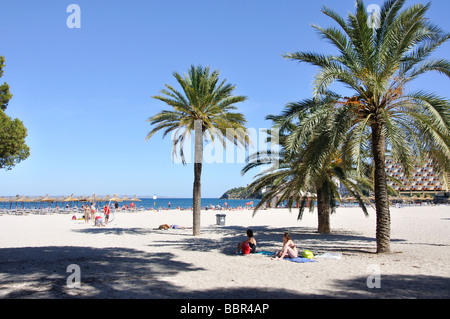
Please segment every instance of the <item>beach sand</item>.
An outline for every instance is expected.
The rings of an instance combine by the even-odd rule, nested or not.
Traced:
[[[450,298],[450,206],[425,206],[421,207],[391,208],[391,254],[377,255],[375,238],[376,220],[374,210],[366,218],[359,208],[339,208],[331,218],[332,234],[317,234],[317,214],[305,212],[302,220],[297,220],[297,212],[284,209],[261,210],[252,218],[252,211],[202,211],[202,235],[193,238],[191,229],[155,230],[161,224],[175,224],[188,227],[192,225],[192,212],[177,210],[157,212],[117,213],[114,221],[104,228],[71,220],[72,215],[0,215],[0,298],[137,298],[228,299],[355,298]],[[246,238],[245,233],[248,228],[253,229],[259,250],[275,252],[281,248],[283,231],[289,231],[300,250],[309,248],[316,256],[328,252],[341,253],[341,259],[316,259],[316,262],[298,263],[285,260],[276,261],[262,254],[244,256],[235,254],[236,244]],[[69,265],[79,265],[81,282],[79,288],[71,288],[67,283]],[[215,225],[218,212],[226,214],[225,226]],[[369,289],[367,282],[379,285]]]

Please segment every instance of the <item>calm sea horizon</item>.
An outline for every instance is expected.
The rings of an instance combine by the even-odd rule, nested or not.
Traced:
[[[178,209],[176,208],[185,209],[192,208],[193,204],[193,198],[178,198],[162,197],[155,200],[151,196],[136,197],[142,201],[134,202],[138,208],[142,206],[145,209]],[[259,199],[230,199],[208,198],[201,198],[201,205],[202,209],[211,208],[211,206],[216,206],[225,207],[227,204],[229,208],[245,207],[246,203],[253,202],[253,206],[259,203]],[[70,207],[85,205],[87,202],[59,202],[50,203],[44,202],[35,202],[31,203],[27,202],[0,202],[0,208],[29,207],[57,207],[55,206],[64,207],[67,205]],[[119,202],[119,207],[126,205],[130,206],[131,201]],[[103,205],[108,204],[108,202],[97,202],[98,205]]]
[[[144,208],[167,209],[167,208],[174,209],[178,208],[185,209],[192,208],[193,204],[193,198],[158,198],[154,201],[152,197],[138,197],[142,201],[136,203],[137,207],[143,206]],[[201,198],[201,205],[203,209],[208,207],[215,206],[225,207],[225,203],[231,208],[241,207],[245,207],[245,204],[253,201],[253,204],[256,205],[259,201],[259,199],[230,199],[208,198]],[[122,207],[125,203],[122,202],[118,204]],[[129,206],[129,201],[127,203]]]

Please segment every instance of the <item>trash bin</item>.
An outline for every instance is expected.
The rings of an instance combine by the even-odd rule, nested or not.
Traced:
[[[226,215],[224,214],[216,214],[216,221],[217,225],[223,226],[225,225],[225,221]]]

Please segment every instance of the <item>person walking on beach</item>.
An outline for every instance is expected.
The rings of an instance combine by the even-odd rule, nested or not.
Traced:
[[[171,207],[171,202],[169,200],[168,205],[169,211]]]
[[[95,203],[92,203],[90,207],[91,217],[91,219],[95,221],[95,214],[96,212]]]
[[[276,253],[276,257],[271,259],[279,260],[285,258],[283,257],[287,256],[290,258],[297,258],[298,256],[298,251],[289,233],[290,232],[285,232],[283,236],[283,246],[282,250]]]

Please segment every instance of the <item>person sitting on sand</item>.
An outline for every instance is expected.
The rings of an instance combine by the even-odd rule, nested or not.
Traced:
[[[289,233],[285,232],[283,236],[283,246],[282,250],[276,253],[275,258],[270,258],[273,259],[278,260],[283,259],[286,255],[290,258],[297,258],[298,256],[298,251]]]
[[[101,216],[97,216],[95,219],[95,226],[105,226],[105,224],[104,220]]]
[[[238,244],[237,248],[237,252],[242,252],[243,254],[247,254],[246,249],[248,252],[249,253],[256,253],[256,248],[257,244],[252,230],[250,229],[248,229],[246,233],[247,233],[248,239]]]

